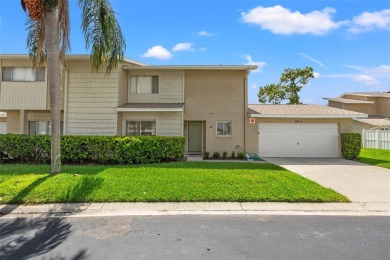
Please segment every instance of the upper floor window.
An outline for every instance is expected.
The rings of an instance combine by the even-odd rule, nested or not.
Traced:
[[[130,92],[133,94],[144,94],[159,93],[159,77],[157,76],[131,76],[130,79]]]
[[[232,122],[230,121],[217,121],[217,136],[220,137],[230,137],[232,134],[231,128]]]
[[[154,136],[156,135],[156,121],[144,120],[140,121],[126,121],[126,135],[133,136],[145,135]]]
[[[37,81],[44,82],[45,80],[45,68],[39,68],[36,70],[31,69],[33,68],[27,67],[3,67],[2,70],[2,81],[30,82]]]

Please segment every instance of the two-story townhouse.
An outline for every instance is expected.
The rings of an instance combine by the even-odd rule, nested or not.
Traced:
[[[92,72],[88,55],[69,55],[63,70],[61,117],[63,135],[141,135],[186,136],[186,152],[190,154],[199,154],[205,151],[232,151],[236,145],[246,147],[245,131],[247,116],[247,80],[249,72],[258,67],[250,65],[227,66],[150,66],[131,60],[126,60],[109,74],[104,71]],[[0,55],[1,78],[0,83],[0,110],[8,113],[7,133],[42,134],[50,134],[49,94],[45,66],[33,72],[28,55]]]
[[[323,98],[328,101],[328,106],[333,107],[359,112],[363,113],[368,114],[368,118],[355,118],[353,122],[353,132],[361,133],[363,129],[375,129],[390,130],[390,90],[383,92],[365,92],[343,93],[340,97],[336,98]]]

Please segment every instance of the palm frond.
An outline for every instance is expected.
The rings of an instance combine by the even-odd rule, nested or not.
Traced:
[[[79,5],[82,10],[82,23],[81,27],[85,37],[87,49],[91,48],[91,61],[93,70],[98,70],[103,63],[108,63],[106,70],[107,72],[111,71],[113,67],[116,67],[119,61],[123,60],[125,47],[125,40],[124,38],[112,7],[108,0],[79,0]]]
[[[29,55],[33,63],[33,68],[35,69],[44,63],[46,59],[45,36],[45,26],[44,19],[38,20],[34,20],[29,17],[26,23],[28,32],[27,39],[27,46],[29,53]]]
[[[26,6],[24,0],[21,0],[21,6],[25,13],[26,12],[27,12]]]
[[[70,23],[69,8],[69,4],[68,0],[59,0],[58,3],[58,34],[57,38],[59,46],[61,63],[64,64],[65,57],[66,51],[67,53],[70,49],[70,41],[69,37],[70,33]]]

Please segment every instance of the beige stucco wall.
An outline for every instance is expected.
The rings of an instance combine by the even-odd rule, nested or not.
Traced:
[[[362,134],[362,130],[364,129],[367,130],[372,128],[375,127],[371,125],[366,123],[361,122],[354,120],[353,119],[352,132],[354,133],[358,133]]]
[[[121,115],[117,118],[120,118],[121,124],[118,125],[118,129],[122,129],[118,135],[125,135],[126,131],[126,121],[143,120],[156,120],[156,135],[161,136],[182,136],[183,132],[183,117],[182,112],[124,112],[119,114]]]
[[[328,104],[328,106],[337,108],[342,109],[343,109],[343,103],[339,102],[331,101],[329,99]]]
[[[383,98],[377,98],[377,105],[378,109],[377,111],[378,115],[384,116],[386,117],[390,117],[390,98],[386,98],[382,97]]]
[[[294,118],[255,118],[255,124],[249,124],[249,117],[247,117],[246,124],[246,136],[248,141],[246,147],[246,151],[250,153],[254,153],[258,154],[259,150],[258,143],[258,123],[296,123],[296,119],[300,121],[298,122],[302,124],[307,123],[338,123],[339,127],[339,133],[347,133],[352,131],[352,118],[343,119],[345,118],[337,119],[316,119]],[[341,154],[341,151],[338,153]]]
[[[0,109],[6,110],[11,109],[46,109],[47,93],[47,85],[46,81],[44,82],[4,82],[0,79]],[[2,67],[32,67],[30,60],[26,57],[25,59],[4,59],[0,60],[0,78],[2,74],[1,71]]]
[[[144,69],[142,70],[129,70],[128,73],[127,84],[124,89],[123,84],[120,85],[121,87],[120,93],[122,94],[126,93],[127,101],[125,102],[122,98],[120,101],[121,104],[125,103],[129,102],[130,103],[183,103],[184,70],[156,70]],[[133,76],[159,76],[159,94],[133,94],[128,91],[130,82],[130,77]]]
[[[21,134],[22,133],[20,127],[20,111],[7,111],[7,133]]]
[[[226,151],[230,153],[237,145],[244,147],[244,126],[245,114],[247,109],[246,100],[246,71],[211,71],[203,70],[199,71],[193,70],[187,70],[185,73],[185,107],[184,120],[189,121],[204,121],[204,145],[203,150],[211,152],[217,151],[221,152]],[[232,137],[216,137],[216,121],[232,121]]]
[[[377,115],[377,104],[344,104],[343,107],[343,109],[354,111],[367,114],[370,115]]]
[[[91,65],[89,61],[69,61],[68,69],[67,104],[67,120],[65,133],[71,135],[117,135],[117,114],[116,109],[118,105],[118,70],[114,68],[110,74],[106,74],[104,68],[97,72],[91,72]]]

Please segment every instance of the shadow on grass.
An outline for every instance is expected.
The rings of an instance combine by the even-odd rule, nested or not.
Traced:
[[[88,196],[95,190],[101,186],[104,180],[102,177],[88,176],[89,175],[84,176],[80,175],[81,180],[73,187],[67,191],[64,200],[66,202],[83,202],[88,201]]]
[[[359,162],[381,167],[390,168],[390,159],[388,160],[383,160],[370,158],[364,157],[358,157],[357,159]],[[385,164],[389,165],[387,167],[378,165],[380,164]]]
[[[72,225],[67,222],[65,218],[52,218],[43,216],[38,218],[28,218],[2,219],[0,222],[0,240],[1,244],[0,251],[0,259],[4,260],[13,259],[31,259],[29,258],[40,256],[53,250],[65,241],[72,231]],[[57,255],[54,259],[84,259],[87,257],[85,248],[76,253],[72,258],[68,256],[64,257]]]

